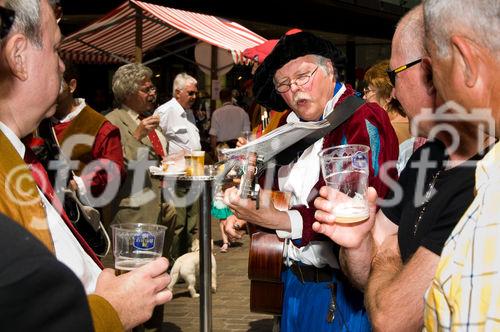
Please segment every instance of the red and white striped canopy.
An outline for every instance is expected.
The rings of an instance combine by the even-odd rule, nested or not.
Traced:
[[[66,37],[63,41],[60,49],[63,58],[82,63],[109,63],[134,62],[136,47],[136,14],[139,10],[142,20],[142,53],[146,53],[154,47],[180,33],[184,33],[197,39],[227,50],[233,52],[233,57],[247,48],[256,46],[267,40],[237,23],[218,17],[176,9],[134,0],[129,0],[94,23],[81,30]]]

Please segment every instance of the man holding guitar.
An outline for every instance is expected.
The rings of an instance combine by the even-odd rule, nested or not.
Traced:
[[[282,117],[282,122],[317,121],[326,118],[331,122],[328,130],[319,136],[314,133],[276,156],[277,172],[261,178],[262,189],[258,203],[242,197],[236,188],[226,190],[224,200],[238,218],[259,226],[274,230],[277,237],[281,238],[285,244],[283,255],[285,268],[282,274],[284,285],[284,295],[281,322],[281,331],[370,331],[370,324],[363,305],[363,295],[346,282],[338,260],[338,246],[329,239],[312,231],[315,210],[313,202],[318,195],[319,189],[325,183],[321,174],[318,154],[322,149],[341,144],[362,144],[370,147],[369,162],[370,168],[369,185],[376,188],[383,198],[388,188],[381,180],[382,166],[387,161],[397,160],[398,155],[398,141],[387,115],[378,105],[370,103],[364,104],[354,97],[354,90],[349,86],[337,81],[335,66],[341,64],[342,58],[339,50],[331,43],[306,32],[283,36],[276,46],[256,71],[254,85],[257,102],[266,107],[279,110],[292,109],[290,113]],[[269,189],[291,193],[290,209],[284,211],[277,210],[270,202]],[[387,175],[396,179],[396,169],[391,169]],[[263,183],[263,178],[273,178],[273,184]],[[340,120],[335,114],[347,115]]]

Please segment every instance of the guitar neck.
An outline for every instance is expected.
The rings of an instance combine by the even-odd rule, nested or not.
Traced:
[[[240,192],[240,196],[242,199],[251,198],[255,199],[254,195],[255,179],[257,159],[257,154],[254,152],[248,152],[246,159],[243,165],[243,171],[244,173],[241,179],[239,190]]]

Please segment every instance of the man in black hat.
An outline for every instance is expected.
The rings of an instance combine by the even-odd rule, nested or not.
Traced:
[[[363,294],[346,282],[338,260],[338,246],[328,239],[317,234],[312,229],[315,210],[313,203],[319,189],[325,182],[321,174],[318,154],[322,149],[343,144],[362,144],[370,147],[369,160],[369,185],[375,187],[383,198],[388,188],[381,180],[382,166],[385,162],[398,160],[398,140],[385,111],[374,103],[366,103],[359,107],[350,118],[298,154],[298,158],[286,165],[280,166],[275,175],[275,189],[292,193],[291,208],[286,211],[279,211],[262,200],[258,211],[254,202],[240,198],[235,188],[227,189],[224,200],[239,218],[276,231],[277,236],[285,241],[284,259],[286,268],[282,275],[285,287],[280,331],[365,331],[371,329],[363,304]],[[317,121],[326,117],[356,93],[351,87],[337,81],[335,65],[342,63],[340,51],[331,43],[306,32],[283,36],[255,73],[254,90],[258,103],[272,109],[283,110],[287,108],[293,111],[283,117],[283,122]],[[387,176],[396,179],[396,169],[389,169]],[[264,192],[260,200],[267,196]]]

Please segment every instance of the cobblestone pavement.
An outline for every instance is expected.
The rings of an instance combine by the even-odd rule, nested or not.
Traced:
[[[268,332],[272,331],[273,320],[272,316],[249,312],[249,293],[250,283],[247,276],[249,237],[245,236],[241,241],[229,248],[227,253],[220,253],[219,248],[221,244],[220,230],[217,222],[212,222],[212,237],[214,241],[214,251],[217,264],[217,292],[212,295],[212,332]],[[200,309],[199,298],[191,298],[184,283],[177,283],[174,287],[174,299],[166,304],[164,322],[161,332],[199,332],[199,313]],[[103,260],[105,266],[110,267],[114,266],[111,254]]]
[[[219,227],[217,222],[212,222],[212,237],[214,241],[214,251],[217,264],[217,292],[212,295],[212,331],[217,332],[265,332],[272,331],[272,316],[268,315],[251,313],[249,307],[249,291],[250,283],[247,277],[249,239],[246,235],[240,242],[229,248],[227,253],[220,253],[219,248],[221,244]],[[199,298],[191,298],[186,288],[186,283],[175,284],[174,291],[174,299],[166,305],[163,331],[174,332],[199,332]]]

